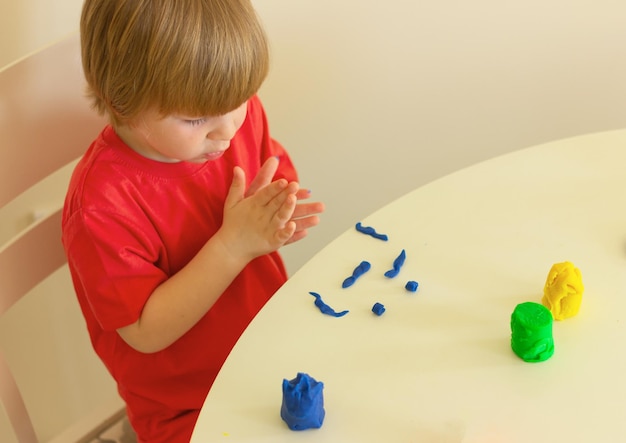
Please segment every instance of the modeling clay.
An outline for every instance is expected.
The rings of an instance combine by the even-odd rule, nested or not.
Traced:
[[[377,233],[375,229],[371,227],[363,227],[361,223],[359,222],[355,225],[356,229],[356,230],[362,233],[384,241],[388,241],[388,236],[385,234],[381,234]]]
[[[393,264],[393,268],[385,273],[385,277],[392,278],[397,276],[406,259],[406,254],[404,248],[399,255],[394,261]]]
[[[552,314],[555,320],[562,320],[574,316],[578,313],[582,299],[584,288],[580,270],[571,263],[566,261],[566,262],[554,264],[549,273],[544,288],[544,294],[542,300],[542,304],[548,308]]]
[[[511,346],[516,355],[526,362],[540,362],[548,359],[554,354],[554,344],[552,334],[552,328],[553,320],[552,315],[548,309],[539,303],[529,302],[518,304],[511,316]]]
[[[405,289],[410,292],[416,292],[418,288],[419,284],[418,282],[414,281],[408,281],[405,286]]]
[[[321,312],[328,315],[336,317],[341,317],[347,314],[350,311],[346,310],[341,312],[337,312],[329,306],[323,302],[321,297],[318,293],[312,292],[308,292],[316,298],[315,302],[314,302]]]
[[[366,261],[362,261],[354,270],[351,276],[345,279],[342,284],[342,288],[346,288],[351,286],[355,283],[356,279],[362,275],[366,272],[370,270],[371,264]]]
[[[282,386],[283,397],[280,414],[283,419],[291,430],[305,430],[311,428],[321,428],[325,415],[323,395],[323,382],[318,382],[307,374],[303,373],[298,373],[296,378],[289,381],[284,378]]]
[[[374,312],[377,316],[381,316],[385,311],[385,306],[380,303],[376,302],[372,308],[372,312]]]

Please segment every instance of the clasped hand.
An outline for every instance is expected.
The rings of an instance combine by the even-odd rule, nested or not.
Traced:
[[[310,198],[310,191],[299,189],[298,182],[288,182],[284,179],[272,180],[278,168],[279,160],[273,157],[265,162],[247,190],[245,172],[239,167],[234,168],[233,180],[225,202],[223,224],[220,230],[232,253],[249,260],[276,250],[282,246],[299,240],[306,236],[308,229],[319,224],[318,214],[325,210],[322,202],[302,203],[298,201]]]

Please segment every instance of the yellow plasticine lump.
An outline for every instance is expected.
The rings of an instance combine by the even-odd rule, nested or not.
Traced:
[[[582,299],[584,287],[580,270],[571,263],[566,261],[566,262],[554,264],[549,273],[544,288],[544,294],[542,300],[542,304],[549,309],[555,320],[563,320],[574,316],[578,313]]]

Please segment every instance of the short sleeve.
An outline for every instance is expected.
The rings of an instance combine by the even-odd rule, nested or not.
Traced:
[[[155,233],[139,228],[119,214],[104,212],[83,210],[74,214],[65,227],[64,232],[64,241],[69,265],[75,284],[79,284],[86,299],[97,321],[104,330],[114,330],[137,321],[146,302],[152,293],[168,277],[163,270],[162,255],[159,247],[160,243]]]

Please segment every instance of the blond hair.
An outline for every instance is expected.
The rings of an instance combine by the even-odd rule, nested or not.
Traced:
[[[83,6],[80,31],[83,68],[94,108],[101,114],[108,114],[113,124],[125,124],[147,108],[155,107],[162,115],[179,114],[190,116],[205,116],[220,115],[235,109],[257,92],[265,78],[269,68],[269,57],[266,36],[249,0],[86,0]]]

